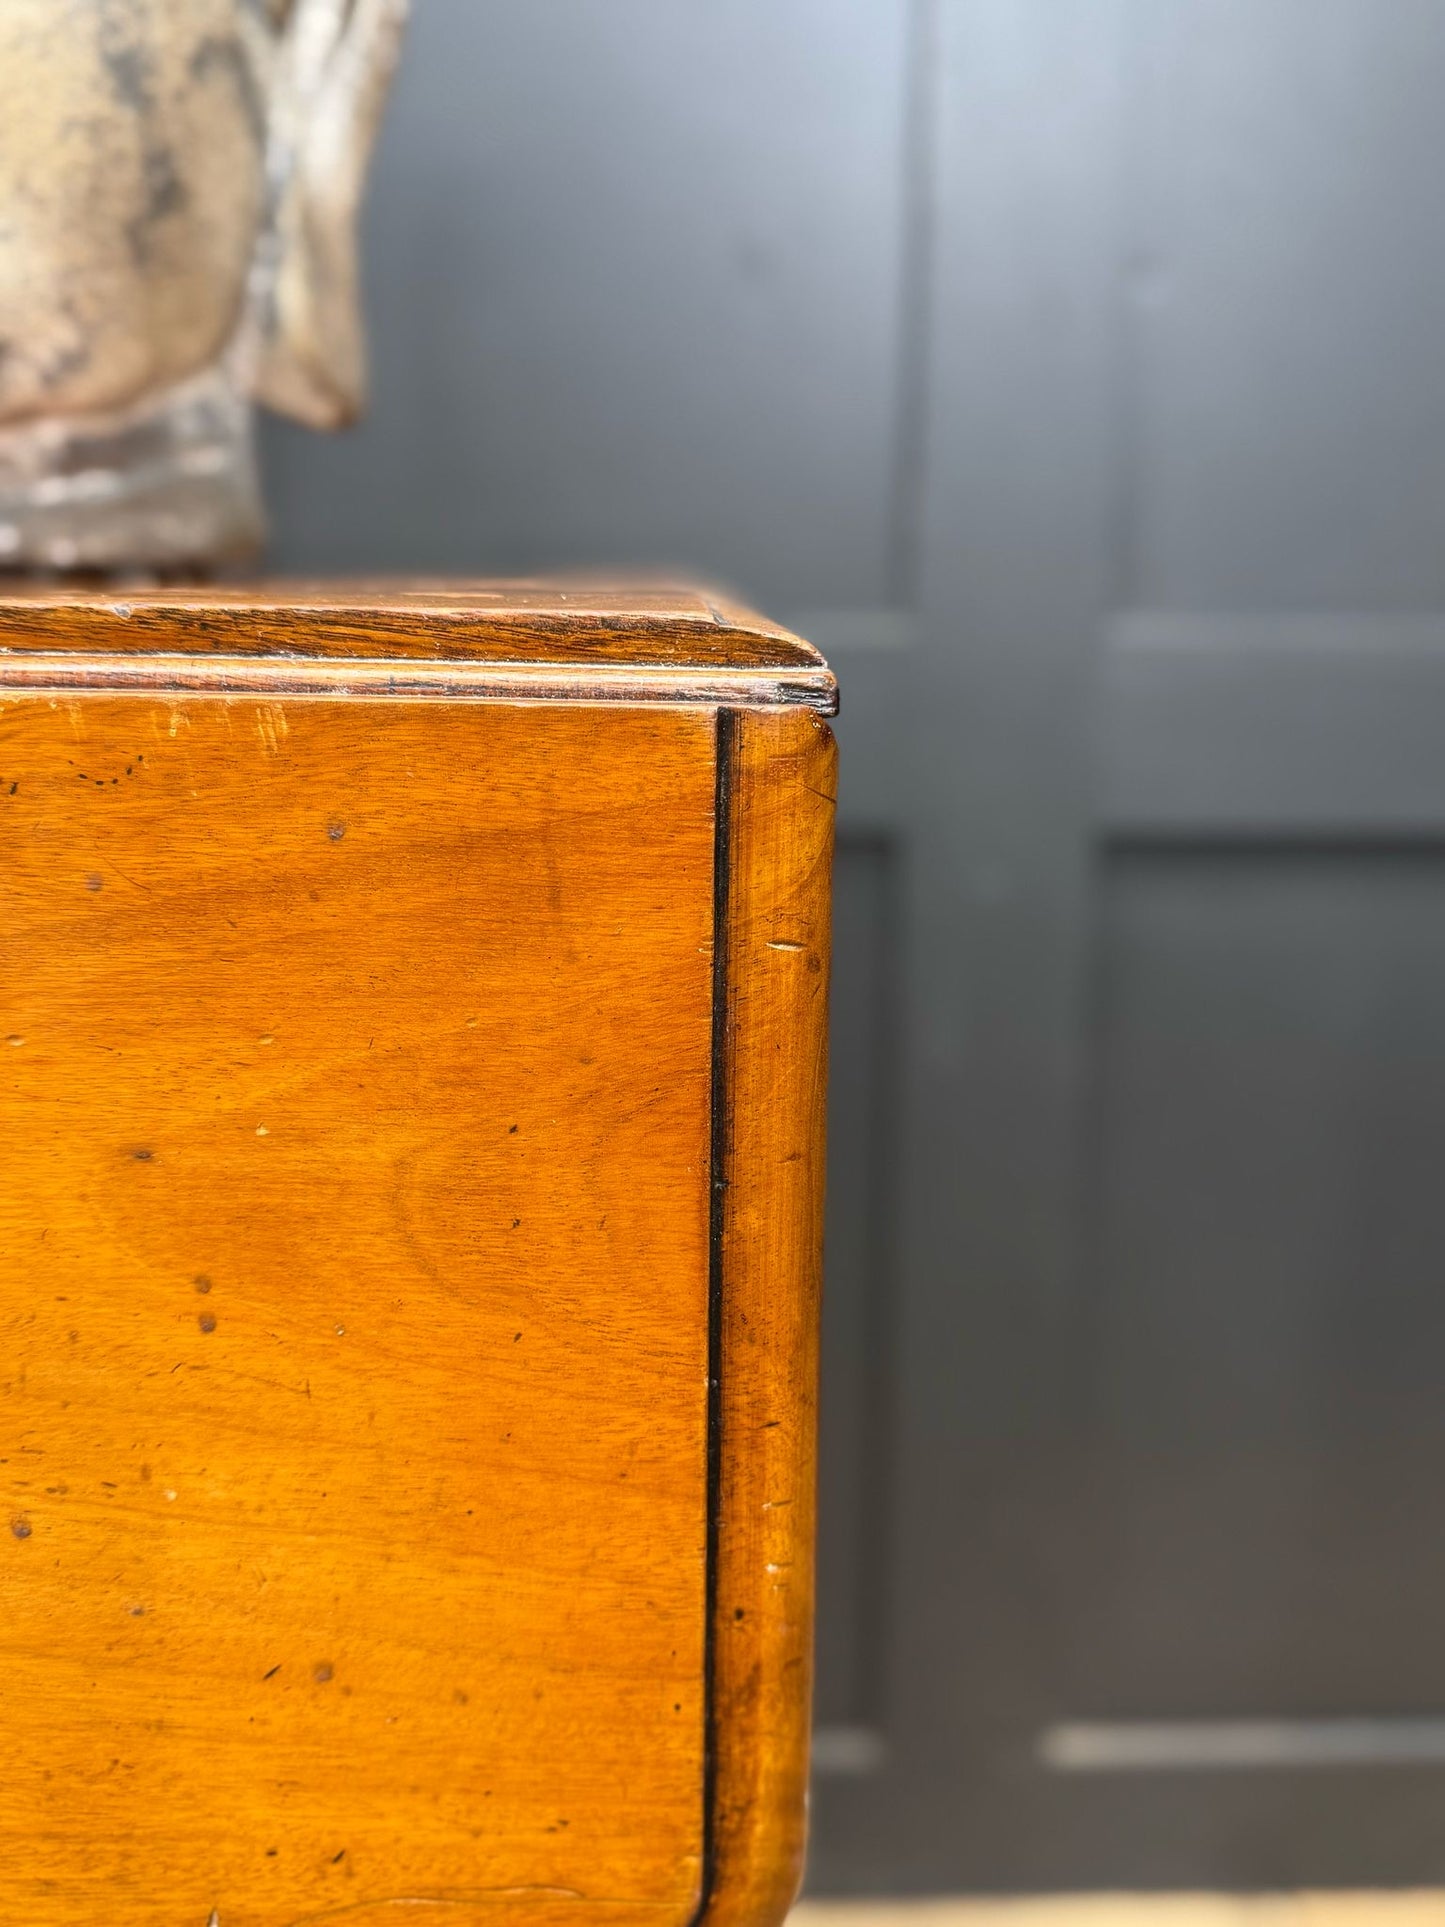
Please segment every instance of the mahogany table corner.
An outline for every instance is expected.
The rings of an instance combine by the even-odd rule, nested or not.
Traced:
[[[814,1451],[834,755],[827,665],[797,637],[703,593],[567,583],[90,590],[37,586],[0,595],[0,892],[3,896],[0,1458],[0,1922],[5,1927],[582,1927],[773,1927],[790,1905],[802,1863],[811,1638]]]

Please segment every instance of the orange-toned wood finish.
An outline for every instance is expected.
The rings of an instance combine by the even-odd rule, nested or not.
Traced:
[[[610,662],[631,666],[681,664],[818,672],[825,667],[809,644],[714,593],[656,586],[521,581],[447,585],[273,583],[247,589],[214,587],[184,591],[119,587],[105,597],[38,583],[5,596],[5,649],[35,651],[93,649],[118,653],[175,652],[252,655],[279,650],[321,656],[450,660]]]
[[[820,1306],[830,913],[837,752],[830,729],[811,712],[740,713],[731,724],[729,866],[725,1161],[728,1181],[722,1195],[721,1446],[714,1686],[718,1716],[713,1918],[739,1924],[780,1919],[802,1876],[811,1679],[818,1320]]]
[[[734,609],[704,625],[685,594],[536,586],[362,595],[375,647],[353,657],[316,633],[316,607],[355,609],[359,591],[224,598],[227,623],[285,644],[246,659],[196,641],[218,598],[155,597],[144,650],[113,639],[116,597],[32,593],[0,600],[0,1120],[3,1124],[0,1410],[0,1923],[13,1927],[291,1927],[334,1918],[358,1926],[780,1919],[801,1868],[812,1589],[812,1493],[832,778],[828,671],[807,647]],[[441,682],[406,680],[438,654],[434,609],[476,632]],[[576,598],[607,620],[609,681],[596,681],[596,627],[565,619]],[[682,639],[666,661],[652,645],[669,606]]]

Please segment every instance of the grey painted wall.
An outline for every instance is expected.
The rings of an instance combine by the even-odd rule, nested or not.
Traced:
[[[420,0],[381,148],[367,220],[367,298],[374,358],[375,405],[363,428],[333,444],[273,424],[265,438],[278,567],[524,572],[556,565],[674,564],[726,579],[773,610],[884,602],[888,586],[897,383],[907,14],[904,0],[624,0],[497,4],[490,0]]]

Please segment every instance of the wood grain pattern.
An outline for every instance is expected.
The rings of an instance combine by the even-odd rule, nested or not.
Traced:
[[[782,1920],[798,1888],[804,1853],[812,1653],[818,1331],[822,1252],[831,876],[836,790],[836,746],[825,722],[801,711],[776,715],[740,713],[733,728],[727,1002],[728,1058],[721,1323],[721,1443],[714,1666],[716,1773],[709,1921],[758,1927]]]
[[[706,713],[194,704],[175,713],[103,698],[68,714],[13,701],[0,728],[6,909],[5,1184],[5,1526],[0,1571],[7,1769],[0,1781],[4,1919],[94,1919],[96,1867],[107,1868],[115,1927],[203,1927],[212,1905],[230,1927],[420,1897],[539,1887],[625,1898],[686,1920],[700,1879],[704,1457],[713,755]]]
[[[96,593],[63,585],[15,586],[0,596],[0,632],[6,650],[142,653],[158,650],[239,655],[291,652],[324,657],[595,663],[802,670],[827,668],[817,651],[796,636],[720,595],[668,586],[579,582],[517,581],[429,585],[280,582],[175,590],[138,586]]]
[[[518,701],[701,703],[724,706],[781,707],[804,705],[824,715],[836,712],[836,685],[826,669],[783,670],[748,666],[599,662],[578,666],[546,662],[470,660],[426,660],[154,654],[106,655],[35,651],[0,657],[0,688],[73,696],[118,689],[139,689],[157,696],[207,692],[271,697],[356,696],[402,700],[496,699]]]
[[[796,1883],[805,1773],[831,738],[810,711],[586,700],[517,701],[237,695],[211,657],[193,690],[0,691],[0,1119],[8,1149],[0,1189],[0,1669],[0,1921],[7,1927],[298,1927],[302,1923],[651,1921],[778,1920]]]

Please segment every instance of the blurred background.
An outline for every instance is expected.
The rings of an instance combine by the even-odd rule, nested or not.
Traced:
[[[367,214],[375,402],[366,426],[335,444],[271,423],[265,447],[278,569],[481,573],[656,564],[726,582],[824,647],[843,683],[813,1890],[820,1895],[1445,1882],[1445,99],[1445,0],[420,0]]]

